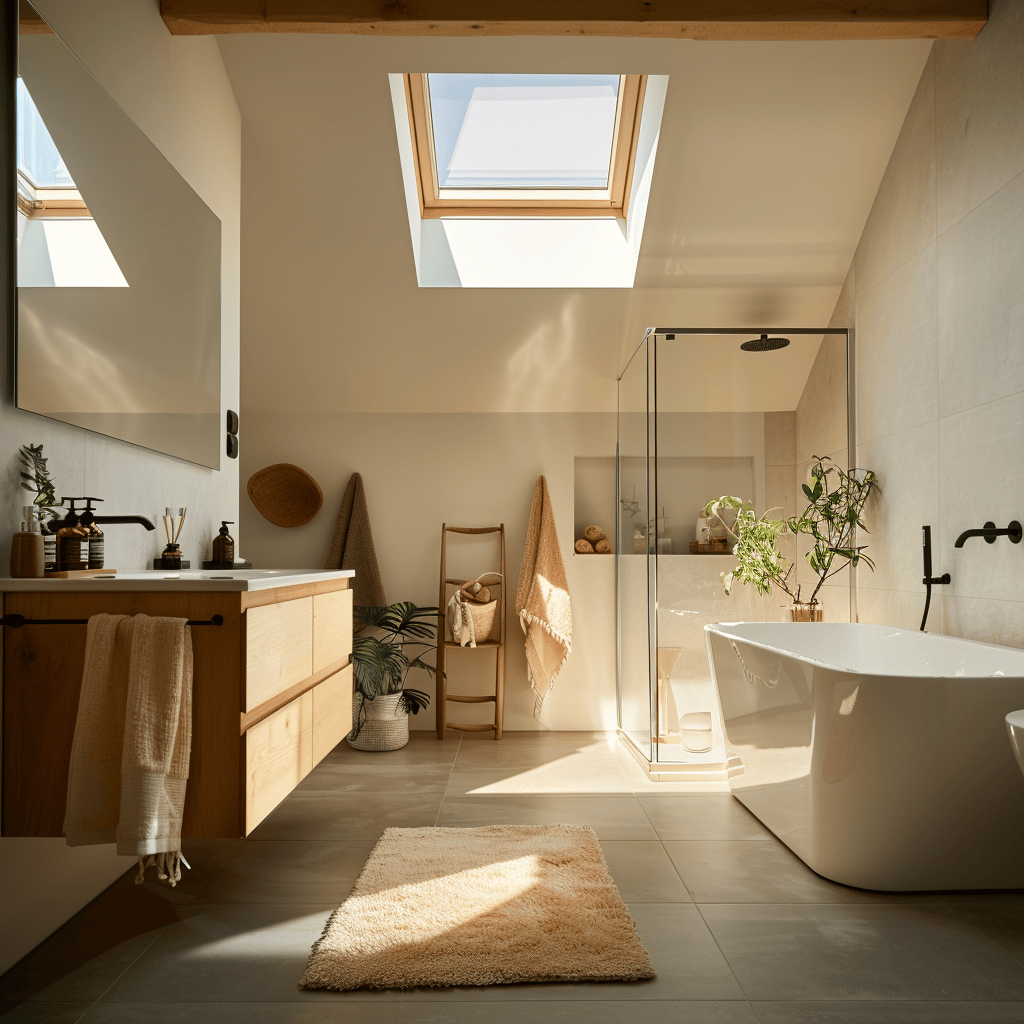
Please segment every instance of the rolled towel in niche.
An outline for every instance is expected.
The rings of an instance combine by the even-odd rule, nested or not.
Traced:
[[[584,531],[584,537],[591,545],[595,546],[600,541],[606,539],[606,534],[602,529],[595,525],[588,525]]]
[[[574,549],[576,554],[590,554],[594,553],[594,548],[588,540],[581,538],[575,542]]]

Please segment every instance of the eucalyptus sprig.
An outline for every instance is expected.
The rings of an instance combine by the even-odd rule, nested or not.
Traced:
[[[43,445],[23,445],[20,450],[21,469],[20,474],[22,488],[34,494],[33,504],[40,508],[39,517],[40,523],[44,523],[48,520],[59,518],[59,514],[54,506],[57,504],[55,485],[49,474],[47,463],[47,458],[43,456]]]

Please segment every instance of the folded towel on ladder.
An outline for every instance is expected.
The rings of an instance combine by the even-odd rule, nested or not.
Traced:
[[[136,882],[142,881],[145,867],[155,864],[159,876],[174,885],[180,879],[181,851],[181,826],[191,747],[193,666],[190,629],[183,618],[99,614],[90,618],[87,630],[85,664],[70,765],[65,826],[66,842],[71,846],[117,842],[117,854],[137,857],[139,870]]]

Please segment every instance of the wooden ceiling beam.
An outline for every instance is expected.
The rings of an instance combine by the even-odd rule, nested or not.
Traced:
[[[334,33],[391,36],[606,36],[727,40],[820,40],[914,38],[974,38],[987,21],[987,0],[559,0],[414,0],[161,0],[161,13],[172,35],[247,33]]]

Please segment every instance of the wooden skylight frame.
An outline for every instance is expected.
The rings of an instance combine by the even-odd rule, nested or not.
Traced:
[[[621,75],[620,79],[607,188],[491,188],[439,187],[436,168],[427,75],[423,72],[404,75],[420,213],[423,219],[464,216],[487,217],[541,216],[562,218],[595,216],[625,218],[631,190],[646,83],[646,75]]]

